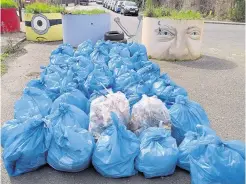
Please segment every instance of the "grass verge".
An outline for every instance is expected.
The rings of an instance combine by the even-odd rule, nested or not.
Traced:
[[[7,71],[7,67],[4,61],[5,61],[5,59],[10,55],[8,53],[4,53],[0,55],[1,67],[1,75],[5,74]]]
[[[61,13],[65,11],[65,8],[59,5],[54,5],[43,3],[37,2],[35,3],[34,3],[27,5],[25,9],[25,13]]]
[[[1,0],[0,2],[1,8],[17,8],[17,3],[15,1],[11,0]]]

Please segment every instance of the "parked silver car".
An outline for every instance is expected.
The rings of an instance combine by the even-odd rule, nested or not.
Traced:
[[[139,9],[138,8],[135,2],[129,1],[124,1],[122,5],[121,6],[121,14],[127,15],[128,14],[138,16]]]

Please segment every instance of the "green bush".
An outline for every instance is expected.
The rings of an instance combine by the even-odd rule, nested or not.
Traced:
[[[146,8],[144,11],[144,16],[148,17],[163,18],[175,19],[182,20],[188,20],[201,19],[202,17],[200,13],[191,10],[183,11],[184,10],[179,11],[164,7],[149,7],[151,8]]]
[[[1,8],[17,8],[17,3],[15,1],[11,0],[2,0],[0,1],[1,5]]]
[[[81,10],[69,11],[65,11],[65,14],[82,15],[88,15],[103,14],[107,12],[105,10],[97,9],[92,9],[90,10]]]
[[[34,3],[26,6],[25,11],[27,13],[61,13],[65,11],[65,8],[61,6],[57,5],[54,5],[42,3],[36,2],[38,3]]]
[[[245,0],[236,0],[235,2],[235,6],[233,14],[232,20],[237,21],[239,21],[244,22],[245,20]]]
[[[162,18],[179,19],[189,20],[192,19],[200,19],[202,18],[201,13],[190,10],[185,11],[183,10],[179,11],[174,9],[172,9],[165,7],[157,7],[153,5],[152,0],[147,0],[146,2],[146,6],[144,12],[144,16],[149,17]]]

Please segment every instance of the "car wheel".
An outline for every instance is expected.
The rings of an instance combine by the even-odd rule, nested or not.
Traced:
[[[124,33],[121,33],[117,31],[108,31],[110,32],[106,32],[104,35],[104,40],[107,41],[107,40],[114,41],[119,41],[124,39]]]

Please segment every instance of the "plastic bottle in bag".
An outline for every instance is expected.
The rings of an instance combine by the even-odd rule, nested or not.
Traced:
[[[128,128],[134,132],[138,135],[144,130],[150,127],[165,127],[170,129],[171,128],[170,119],[171,121],[170,116],[168,111],[163,102],[156,97],[155,96],[149,97],[145,95],[143,95],[141,100],[134,105],[132,109],[131,116],[131,120],[128,126]]]
[[[103,131],[112,124],[111,113],[112,112],[116,113],[121,122],[125,123],[126,126],[130,118],[130,112],[129,103],[124,94],[120,92],[115,92],[117,93],[110,93],[104,96],[104,95],[101,96],[95,99],[91,102],[90,111],[90,119],[89,130],[93,135],[96,139],[98,139]]]

